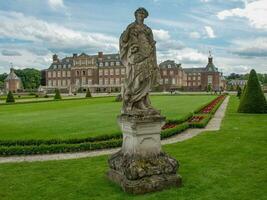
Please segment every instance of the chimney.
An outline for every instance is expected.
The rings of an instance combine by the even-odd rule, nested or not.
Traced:
[[[58,61],[58,57],[55,53],[52,58],[53,58],[53,63],[59,62]]]
[[[98,58],[103,58],[103,52],[98,52]]]
[[[76,58],[77,57],[77,53],[73,53],[73,58]]]

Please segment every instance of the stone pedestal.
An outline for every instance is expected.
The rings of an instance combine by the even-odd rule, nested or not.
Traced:
[[[176,173],[179,166],[177,161],[161,151],[160,134],[161,130],[166,118],[159,115],[138,116],[126,115],[124,114],[118,117],[118,121],[123,133],[123,142],[122,149],[117,153],[113,155],[109,158],[109,163],[110,169],[108,172],[108,178],[121,186],[124,191],[135,194],[141,194],[161,190],[165,188],[176,186],[177,187],[181,185],[181,177]]]

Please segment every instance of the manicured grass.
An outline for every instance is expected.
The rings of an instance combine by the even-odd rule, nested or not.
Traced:
[[[239,114],[236,112],[238,103],[237,97],[231,97],[228,109],[220,131],[211,132],[207,132],[181,143],[164,146],[164,150],[180,161],[180,173],[183,178],[183,187],[178,189],[174,188],[155,193],[137,196],[129,195],[121,191],[120,187],[108,181],[105,174],[108,169],[107,162],[107,156],[103,156],[76,160],[42,162],[30,163],[4,164],[0,165],[0,200],[35,199],[62,199],[67,200],[71,199],[80,200],[86,199],[99,200],[105,199],[112,200],[136,199],[139,200],[165,199],[194,200],[249,200],[253,199],[262,200],[266,199],[267,177],[267,155],[266,151],[267,141],[267,115],[245,114]]]
[[[70,138],[80,138],[99,135],[116,133],[120,131],[116,121],[116,116],[120,113],[121,103],[114,101],[115,97],[103,97],[99,98],[95,98],[78,100],[58,101],[11,105],[4,105],[0,106],[0,139],[44,139],[59,138],[63,139]],[[163,115],[164,115],[169,119],[179,119],[200,106],[207,103],[216,97],[214,96],[152,96],[152,104],[157,108],[161,110]]]

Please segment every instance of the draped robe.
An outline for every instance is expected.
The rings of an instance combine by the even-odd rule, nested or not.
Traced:
[[[149,98],[149,92],[151,88],[158,80],[159,73],[159,69],[157,65],[156,56],[156,49],[152,31],[149,27],[144,24],[139,24],[136,22],[130,24],[127,28],[122,34],[120,38],[120,54],[122,63],[126,68],[126,75],[122,90],[123,104],[122,113],[129,113],[137,111],[142,111],[152,109]]]

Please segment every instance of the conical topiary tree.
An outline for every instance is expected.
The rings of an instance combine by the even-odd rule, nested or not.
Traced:
[[[243,113],[267,113],[267,104],[266,99],[264,95],[258,80],[258,78],[255,70],[251,70],[249,77],[249,79],[247,83],[246,88],[243,92],[240,102],[238,110],[238,112]]]
[[[89,87],[86,92],[86,96],[84,97],[88,98],[91,98],[92,97]]]
[[[12,92],[10,91],[9,91],[6,99],[6,103],[15,103],[15,100]]]
[[[237,86],[237,97],[240,98],[241,98],[242,92],[242,90],[240,86],[238,84]]]
[[[55,92],[54,100],[61,100],[62,99],[61,96],[60,92],[58,88],[57,89],[56,87]]]

